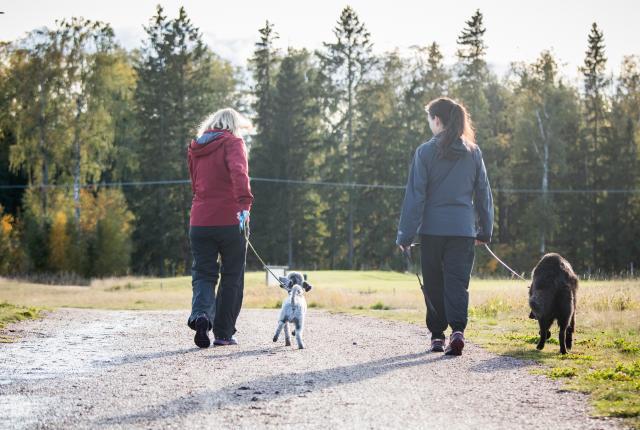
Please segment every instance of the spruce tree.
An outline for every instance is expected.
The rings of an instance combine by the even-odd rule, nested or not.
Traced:
[[[429,138],[431,134],[427,120],[426,106],[430,101],[447,93],[450,74],[443,62],[443,56],[437,43],[433,42],[430,46],[417,48],[414,57],[403,72],[409,74],[410,78],[405,90],[402,106],[403,118],[402,123],[406,125],[408,147],[413,147]]]
[[[249,172],[252,177],[274,177],[274,172],[281,161],[279,152],[276,148],[279,143],[274,130],[274,108],[275,87],[280,59],[280,55],[274,43],[279,38],[273,24],[266,20],[265,26],[258,30],[260,35],[259,39],[255,44],[255,49],[249,64],[253,79],[253,84],[251,92],[253,98],[252,107],[255,113],[254,122],[256,133],[252,139],[249,161]],[[284,264],[285,252],[283,234],[273,234],[281,226],[279,205],[274,205],[275,198],[271,198],[281,184],[253,181],[251,185],[255,198],[251,213],[252,228],[251,232],[256,242],[263,244],[262,254],[268,264]],[[248,258],[249,264],[258,262],[251,254]]]
[[[595,190],[606,184],[602,177],[607,173],[601,168],[606,154],[602,147],[605,143],[608,125],[607,110],[607,98],[606,89],[610,82],[606,74],[606,59],[603,33],[594,22],[588,37],[588,44],[584,64],[581,68],[584,81],[584,123],[582,136],[583,140],[584,162],[584,188]],[[591,265],[596,265],[598,248],[601,242],[601,225],[599,214],[603,197],[593,193],[587,203],[591,242]]]
[[[138,80],[135,97],[140,131],[140,139],[136,152],[140,165],[137,178],[144,180],[171,180],[188,178],[186,159],[186,146],[194,135],[198,124],[212,111],[223,107],[233,100],[233,70],[229,65],[216,57],[203,43],[201,34],[188,17],[184,8],[180,8],[177,18],[168,19],[159,5],[156,14],[145,29],[147,34],[136,69]],[[167,275],[186,272],[190,261],[190,252],[188,240],[189,210],[191,202],[191,190],[189,186],[160,186],[135,190],[129,194],[136,216],[135,242],[136,246],[134,261],[138,271]]]
[[[354,131],[356,116],[356,108],[355,101],[359,85],[364,79],[374,63],[370,34],[353,9],[347,5],[343,10],[334,30],[335,42],[329,43],[324,43],[324,52],[318,54],[321,61],[322,77],[326,79],[329,91],[324,94],[334,99],[332,103],[326,104],[334,111],[329,114],[325,114],[325,118],[336,116],[338,120],[331,123],[332,131],[338,134],[339,140],[343,144],[346,155],[346,164],[333,170],[345,170],[343,179],[350,183],[354,180],[353,162],[354,154]],[[351,189],[347,196],[347,259],[346,264],[348,268],[353,268],[354,248],[354,197]]]
[[[484,41],[484,36],[486,29],[483,24],[483,16],[479,8],[470,19],[466,22],[466,26],[462,31],[457,40],[458,46],[457,55],[459,60],[462,64],[462,68],[460,72],[460,77],[465,80],[479,82],[481,82],[486,72],[486,64],[485,57],[487,48]]]

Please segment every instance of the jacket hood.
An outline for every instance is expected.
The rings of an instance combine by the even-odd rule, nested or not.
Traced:
[[[192,140],[189,146],[189,151],[191,155],[197,157],[209,154],[215,151],[222,146],[224,139],[229,133],[224,130],[207,130],[199,137]]]

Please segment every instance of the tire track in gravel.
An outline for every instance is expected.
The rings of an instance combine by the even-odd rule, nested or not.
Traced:
[[[537,365],[507,357],[496,356],[468,342],[462,358],[425,353],[429,338],[424,328],[404,323],[310,310],[305,335],[307,349],[300,350],[271,342],[279,310],[242,310],[238,325],[240,346],[200,349],[193,346],[193,333],[186,326],[186,311],[115,311],[59,309],[42,320],[25,322],[7,327],[17,339],[13,344],[0,344],[0,428],[190,428],[198,426],[221,428],[374,428],[539,429],[622,429],[620,420],[591,417],[587,395],[562,390],[560,383],[529,372]]]

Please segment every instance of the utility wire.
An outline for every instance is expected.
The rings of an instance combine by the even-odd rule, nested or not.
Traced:
[[[351,188],[376,189],[386,189],[405,190],[405,185],[379,184],[353,183],[325,181],[301,180],[274,178],[250,177],[251,182],[278,183],[300,185]],[[190,180],[186,179],[179,179],[177,180],[128,181],[102,182],[91,184],[81,184],[80,188],[107,187],[128,187],[151,186],[166,186],[190,184]],[[597,194],[601,193],[620,194],[640,194],[640,189],[552,189],[545,192],[549,194]],[[73,188],[74,184],[58,184],[38,185],[16,184],[18,185],[7,184],[0,184],[0,189],[56,188]],[[492,191],[511,194],[543,194],[545,191],[538,189],[497,188]]]

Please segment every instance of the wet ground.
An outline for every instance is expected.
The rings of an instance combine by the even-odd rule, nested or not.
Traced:
[[[310,311],[305,336],[307,349],[300,350],[271,342],[279,310],[243,310],[238,324],[240,345],[200,350],[193,345],[193,334],[186,326],[186,311],[110,311],[63,309],[51,313],[44,319],[7,326],[5,332],[17,341],[0,345],[0,429],[8,428],[266,428],[421,428],[492,429],[604,429],[621,428],[618,420],[591,418],[587,396],[563,390],[560,383],[529,372],[534,364],[497,356],[468,343],[462,357],[452,358],[425,352],[428,338],[425,330],[418,326],[369,318]]]

